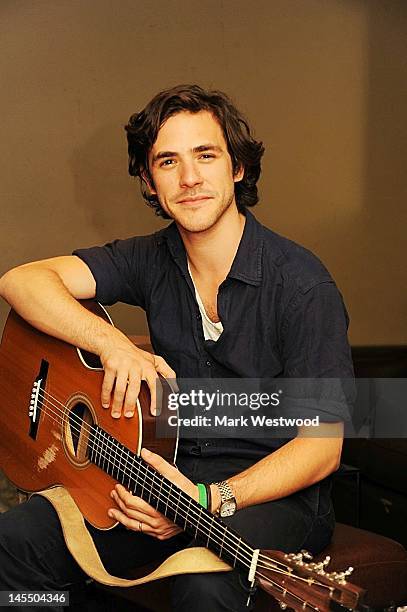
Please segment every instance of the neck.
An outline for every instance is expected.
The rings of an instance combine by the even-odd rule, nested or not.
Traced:
[[[206,230],[201,232],[189,232],[180,226],[179,229],[187,254],[192,269],[199,275],[210,275],[220,284],[226,277],[230,269],[238,249],[243,232],[245,223],[245,216],[237,210],[236,205],[229,207],[214,225]]]
[[[209,549],[231,565],[247,571],[252,567],[255,550],[236,533],[192,498],[164,477],[154,470],[138,456],[125,447],[117,440],[100,427],[94,425],[91,429],[88,445],[90,461],[120,482],[132,493],[139,496],[179,526],[201,544]]]

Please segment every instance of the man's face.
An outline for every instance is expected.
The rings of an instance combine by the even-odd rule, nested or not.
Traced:
[[[202,232],[212,227],[231,206],[236,207],[234,192],[234,183],[243,177],[243,169],[234,176],[231,159],[221,127],[210,112],[202,111],[197,113],[181,112],[169,118],[160,129],[156,140],[149,154],[149,167],[153,183],[151,193],[156,193],[160,204],[165,211],[180,227],[189,232]]]

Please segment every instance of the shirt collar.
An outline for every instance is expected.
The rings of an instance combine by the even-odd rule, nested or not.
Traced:
[[[234,278],[244,282],[256,286],[260,286],[262,279],[262,268],[263,236],[262,227],[253,214],[246,209],[244,213],[246,218],[245,226],[237,252],[227,278]],[[162,236],[166,241],[171,254],[184,275],[188,276],[187,258],[185,248],[181,236],[174,221],[169,226],[162,231]]]

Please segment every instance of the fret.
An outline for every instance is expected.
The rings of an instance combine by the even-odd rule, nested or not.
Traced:
[[[152,492],[153,494],[154,481],[156,472],[154,471],[153,470],[153,475],[151,480],[152,480],[150,488],[150,490],[148,498],[148,503],[150,503]]]
[[[170,489],[167,496],[165,505],[164,514],[166,516],[167,516],[168,504],[169,499],[171,494],[172,494],[172,483],[170,483]]]
[[[102,430],[100,428],[99,430],[99,445],[98,443],[99,449],[99,453],[98,464],[101,469],[103,469],[103,459],[104,455],[103,451],[104,445]]]
[[[120,462],[118,461],[118,457],[117,450],[118,452],[117,443],[115,444],[113,440],[109,435],[108,437],[109,447],[110,451],[111,463],[111,473],[112,477],[114,477],[114,473],[118,465],[120,468]]]
[[[97,436],[98,432],[96,427],[94,428],[93,445],[93,462],[96,463],[97,461]]]
[[[103,471],[107,471],[105,467],[106,459],[107,461],[107,456],[106,449],[107,447],[105,439],[106,434],[102,429],[103,452],[102,467]],[[101,448],[101,452],[102,454],[102,450]]]
[[[178,508],[180,500],[182,493],[181,491],[178,491],[178,497],[176,505],[175,514],[173,520],[173,522],[176,522],[176,520],[178,512]]]
[[[143,483],[139,486],[141,486],[141,490],[140,497],[142,497],[144,500],[144,490],[146,482],[147,469],[144,470]],[[140,473],[140,462],[139,464],[139,475]]]
[[[142,496],[141,493],[142,493],[141,476],[140,474],[141,464],[142,466],[140,458],[138,456],[137,467],[137,483],[139,487],[140,491],[140,497]]]
[[[186,515],[184,523],[184,530],[186,530],[190,509],[192,499],[190,496],[188,502],[188,507],[186,513]]]
[[[109,435],[107,436],[107,440],[109,451],[109,461],[111,468],[111,476],[114,477],[114,472],[116,468],[116,458],[117,450],[115,446],[116,445],[113,445]]]
[[[212,529],[214,521],[215,521],[215,516],[212,515],[211,521],[209,529],[209,533],[208,534],[206,547],[209,548],[209,545],[211,534]]]
[[[220,547],[219,556],[220,557],[222,557],[223,548],[224,544],[224,541],[226,530],[224,527],[223,532],[222,539]]]
[[[164,479],[161,475],[160,480],[160,485],[157,497],[157,502],[155,507],[157,511],[161,500],[161,493],[162,487],[164,480]]]
[[[99,428],[98,429],[97,431],[98,435],[97,446],[98,444],[97,463],[100,468],[101,466],[101,454],[102,450],[101,437],[101,433]]]
[[[129,467],[129,462],[130,452],[126,449],[124,466],[121,475],[121,482],[123,485],[128,473],[132,472],[131,471]],[[129,485],[127,488],[130,489]]]
[[[129,457],[133,458],[132,459],[132,467],[129,467],[129,476],[127,489],[131,490],[131,486],[133,470],[134,465],[135,461],[135,455],[129,453]]]
[[[201,505],[199,512],[198,519],[196,524],[195,533],[195,539],[196,539],[198,535],[199,525],[201,518],[202,514],[202,511],[203,509]]]
[[[133,455],[133,468],[135,463],[136,463],[137,469],[137,474],[133,479],[134,484],[133,493],[135,495],[137,490],[138,482],[139,463],[138,461],[137,463],[137,459],[136,455]],[[133,476],[134,472],[132,469],[132,474]]]
[[[119,448],[119,445],[117,443],[114,448],[115,448],[115,456],[116,454],[115,460],[117,460],[116,475],[116,479],[119,480],[120,471],[121,467],[121,457],[123,454],[123,449],[121,444]],[[120,451],[120,456],[119,453],[119,449]]]
[[[236,567],[237,560],[237,556],[240,548],[241,542],[242,544],[242,540],[243,539],[239,538],[239,541],[236,548],[234,558],[233,567]]]
[[[108,434],[105,434],[106,448],[106,459],[108,467],[107,468],[107,472],[108,474],[110,469],[110,473],[111,477],[113,475],[114,467],[115,467],[114,458],[112,455],[112,450]]]

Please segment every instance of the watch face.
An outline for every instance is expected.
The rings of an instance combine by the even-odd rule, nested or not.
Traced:
[[[221,507],[220,508],[220,515],[221,517],[225,517],[230,516],[234,514],[236,510],[236,502],[233,498],[222,503]]]

